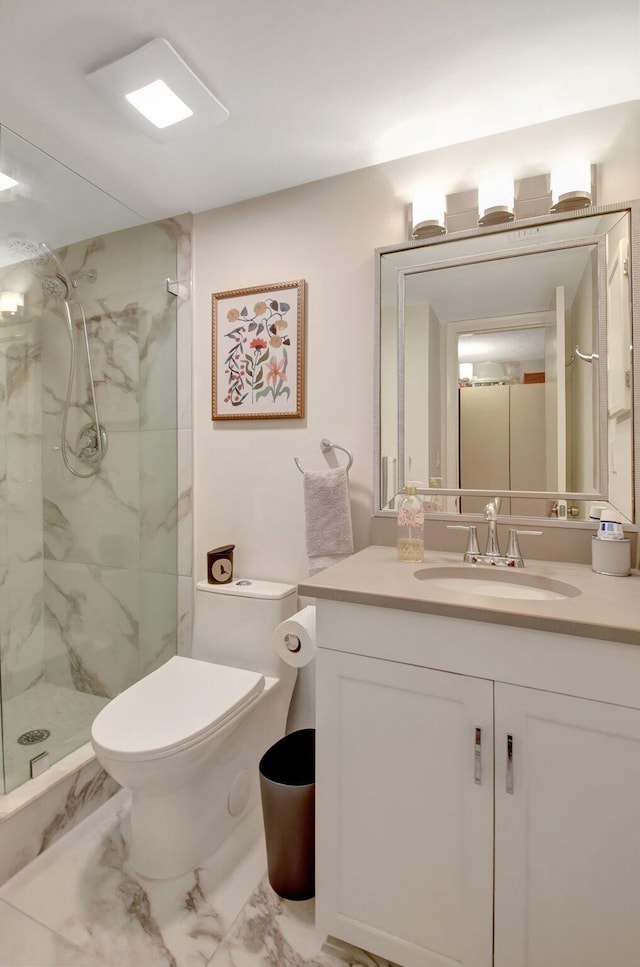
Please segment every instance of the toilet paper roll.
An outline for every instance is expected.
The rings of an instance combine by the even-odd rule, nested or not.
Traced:
[[[313,660],[316,650],[316,606],[307,606],[278,625],[274,632],[274,643],[276,651],[285,663],[294,667],[303,667]]]

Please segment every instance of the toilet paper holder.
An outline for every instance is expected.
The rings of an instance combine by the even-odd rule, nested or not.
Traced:
[[[314,660],[316,649],[316,615],[315,606],[308,605],[279,624],[274,631],[274,646],[277,653],[283,662],[293,667],[301,668]]]
[[[301,643],[300,638],[296,635],[292,633],[287,633],[284,637],[284,641],[285,645],[290,652],[295,653],[299,652],[301,648]]]

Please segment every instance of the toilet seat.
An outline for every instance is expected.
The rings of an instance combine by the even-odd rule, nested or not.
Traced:
[[[174,656],[160,668],[128,688],[109,703],[97,716],[92,727],[92,740],[97,751],[102,750],[115,759],[134,761],[165,757],[203,740],[218,731],[261,694],[265,686],[265,677],[260,673],[178,656]]]

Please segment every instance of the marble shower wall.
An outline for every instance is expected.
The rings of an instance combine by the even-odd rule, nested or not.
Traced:
[[[189,248],[186,220],[177,219],[138,227],[75,245],[59,252],[69,273],[96,272],[95,282],[82,281],[76,291],[86,314],[100,419],[108,431],[108,448],[100,473],[87,480],[78,480],[64,467],[59,450],[61,424],[67,387],[69,344],[60,318],[43,329],[45,631],[48,681],[110,697],[161,664],[177,650],[178,602],[178,519],[181,501],[178,491],[177,298],[166,291],[164,280],[184,270],[184,250]],[[66,437],[73,447],[80,428],[93,420],[81,328],[75,327],[77,361]],[[60,316],[63,307],[50,300],[45,308],[50,317]],[[190,505],[184,526],[190,527]]]
[[[43,592],[43,533],[40,478],[41,473],[42,414],[41,409],[41,321],[38,315],[25,312],[17,319],[3,312],[0,323],[0,651],[2,663],[2,699],[8,699],[33,684],[41,676],[44,656],[42,626]]]
[[[43,682],[107,699],[156,667],[178,650],[186,651],[190,638],[192,600],[191,287],[182,283],[177,298],[166,291],[165,278],[187,280],[191,274],[191,217],[184,216],[105,235],[56,250],[68,273],[79,278],[75,293],[86,315],[100,418],[110,437],[101,472],[89,479],[76,479],[62,463],[60,435],[68,386],[70,343],[63,303],[40,285],[42,277],[55,275],[55,264],[33,269],[25,307],[15,317],[0,313],[0,635],[2,696],[17,710],[22,691]],[[66,434],[72,466],[84,469],[72,456],[79,430],[93,420],[79,306],[75,306],[73,324],[76,360]],[[28,778],[28,774],[6,776],[7,791]],[[53,762],[58,758],[53,735],[45,747]],[[1,288],[12,288],[5,269]],[[88,725],[77,742],[88,739]]]

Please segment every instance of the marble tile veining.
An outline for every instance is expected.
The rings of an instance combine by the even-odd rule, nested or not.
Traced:
[[[264,868],[264,852],[254,823],[260,818],[250,814],[240,828],[240,836],[199,867],[184,876],[170,881],[153,881],[138,876],[129,868],[127,840],[128,794],[123,791],[0,889],[0,897],[107,965],[146,967],[189,967],[207,963],[230,928]]]
[[[273,892],[265,875],[249,899],[236,923],[210,962],[209,967],[346,967],[393,967],[387,960],[367,953],[355,947],[334,940],[329,944],[326,937],[314,928],[314,900],[294,902],[283,900]]]
[[[194,870],[171,881],[155,881],[136,875],[128,865],[128,793],[121,792],[0,888],[0,967],[33,963],[45,967],[66,963],[90,967],[225,967],[391,967],[387,961],[326,938],[314,927],[314,902],[294,903],[277,898],[268,883],[259,809],[254,809],[221,848]],[[15,921],[15,943],[9,948],[15,959],[6,961],[9,940],[2,941],[4,919]],[[29,917],[34,923],[33,940],[23,927]],[[78,959],[62,960],[67,951]]]
[[[120,788],[114,780],[106,774],[97,761],[90,746],[86,744],[53,765],[40,776],[23,784],[11,792],[0,797],[0,884],[4,883],[111,798]]]
[[[26,915],[0,901],[0,967],[34,967],[38,965],[54,967],[99,967],[99,963],[63,938]]]
[[[5,709],[5,740],[11,745],[6,768],[12,774],[27,767],[27,760],[17,761],[11,733],[21,729],[18,695],[29,693],[23,707],[28,727],[51,710],[49,702],[32,710],[40,684],[59,688],[55,695],[79,694],[99,704],[175,653],[179,619],[182,648],[188,645],[191,611],[188,589],[182,588],[179,615],[177,605],[177,575],[191,575],[192,549],[191,404],[191,287],[182,285],[179,299],[167,292],[166,278],[187,280],[191,273],[191,215],[131,227],[58,248],[56,255],[74,281],[70,329],[61,295],[41,281],[56,274],[57,262],[19,267],[22,288],[12,283],[15,266],[0,267],[4,289],[22,291],[27,277],[26,305],[10,320],[3,316],[0,337],[0,643],[2,696],[17,703]],[[86,318],[93,375],[100,415],[110,437],[102,468],[97,475],[83,480],[70,474],[61,456],[62,421],[71,464],[81,470],[73,454],[80,429],[94,419],[82,320]],[[86,724],[78,726],[74,704],[61,745],[50,751],[56,758],[86,733]],[[31,856],[29,840],[0,858],[0,870],[14,869],[20,855]],[[177,426],[183,427],[177,453]],[[71,379],[72,344],[76,351]],[[62,734],[56,713],[56,734]]]

